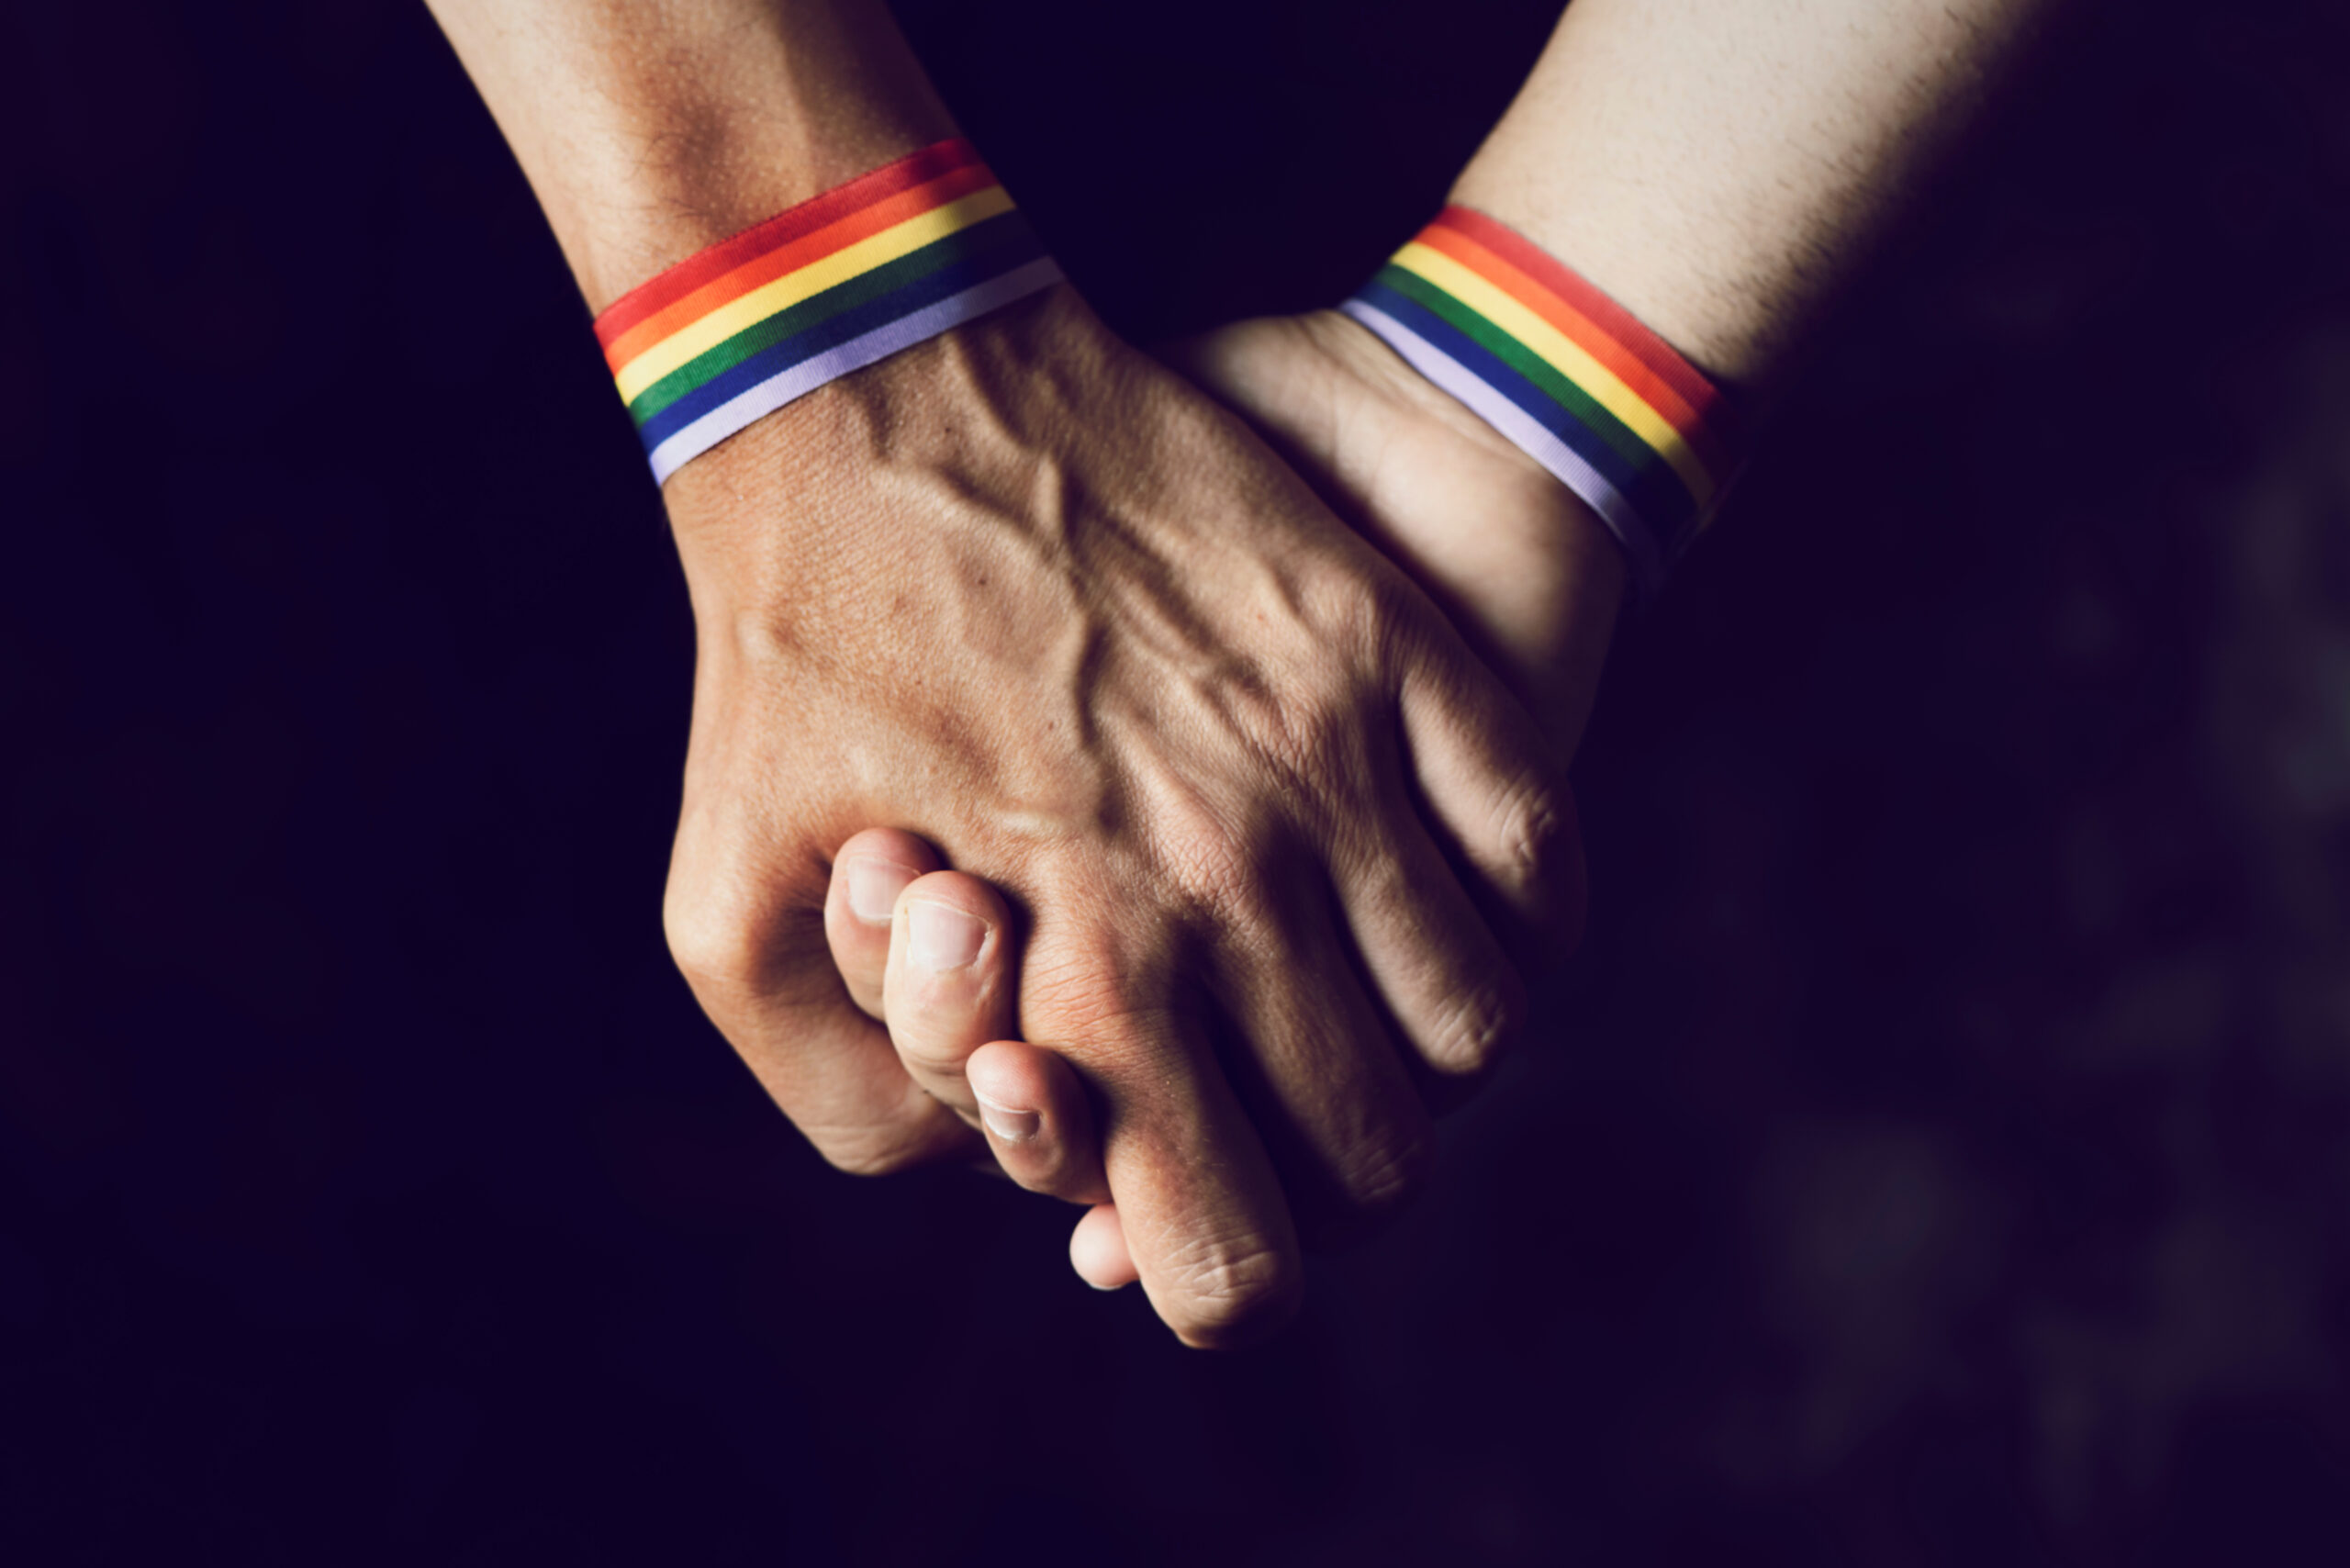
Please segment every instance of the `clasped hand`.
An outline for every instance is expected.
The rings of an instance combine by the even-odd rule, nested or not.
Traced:
[[[1395,1207],[1427,1179],[1431,1110],[1476,1082],[1524,1025],[1525,972],[1571,944],[1582,915],[1582,857],[1561,771],[1590,701],[1623,580],[1611,542],[1555,481],[1336,316],[1244,324],[1186,350],[1190,381],[1122,344],[1063,288],[828,386],[687,466],[666,487],[699,636],[692,738],[666,913],[674,952],[704,1007],[802,1132],[837,1166],[865,1173],[990,1154],[1023,1185],[1091,1206],[1072,1244],[1080,1272],[1104,1285],[1135,1278],[1187,1343],[1236,1344],[1279,1324],[1299,1298],[1301,1243],[1345,1238]]]

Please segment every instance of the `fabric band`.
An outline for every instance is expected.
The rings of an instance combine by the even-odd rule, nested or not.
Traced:
[[[1061,281],[1063,274],[968,141],[958,138],[935,144],[807,201],[672,267],[612,304],[595,320],[596,332],[659,482],[689,460],[768,413],[836,378]]]
[[[1477,413],[1593,507],[1624,546],[1641,596],[1656,592],[1671,565],[1708,522],[1739,465],[1742,444],[1737,419],[1721,394],[1673,349],[1590,284],[1510,229],[1474,210],[1450,205],[1341,307],[1428,378]]]

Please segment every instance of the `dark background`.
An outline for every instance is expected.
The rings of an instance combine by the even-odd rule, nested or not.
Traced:
[[[2350,1562],[2350,28],[2324,5],[2093,4],[2058,38],[1839,326],[1722,524],[1659,609],[1626,632],[1578,775],[1596,886],[1593,936],[1550,1004],[1555,1041],[1450,1128],[1441,1189],[1386,1239],[1316,1269],[1304,1321],[1269,1350],[1223,1359],[1180,1351],[1134,1293],[1097,1298],[1066,1271],[1066,1211],[951,1173],[861,1183],[822,1167],[702,1020],[664,953],[657,910],[687,723],[691,627],[655,498],[557,254],[489,120],[417,3],[120,4],[20,7],[0,21],[0,1558],[22,1563],[1978,1563]],[[953,103],[1092,298],[1136,336],[1336,297],[1425,217],[1533,57],[1554,7],[1465,0],[1197,0],[1181,6],[923,1],[904,13]]]

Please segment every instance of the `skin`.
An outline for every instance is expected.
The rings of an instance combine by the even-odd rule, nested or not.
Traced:
[[[1789,372],[1822,319],[1963,135],[1978,125],[2032,30],[2057,9],[2057,0],[1574,0],[1527,84],[1455,185],[1452,199],[1497,218],[1570,264],[1707,373],[1757,401]]]
[[[1518,96],[1457,184],[1451,199],[1503,220],[1599,286],[1751,408],[1768,399],[1835,298],[1899,218],[1903,199],[1981,113],[2048,0],[1575,0]],[[1172,356],[1197,381],[1253,422],[1335,506],[1417,579],[1537,713],[1562,758],[1572,756],[1596,689],[1621,597],[1621,566],[1603,528],[1562,487],[1345,319],[1321,313],[1227,328]],[[1081,1104],[1058,1060],[1001,1033],[953,996],[902,987],[871,1004],[896,1036],[922,1035],[939,1067],[959,1047],[967,1078],[988,1082],[1008,1126],[1033,1127],[1017,1150],[995,1140],[1003,1169],[1033,1189],[1091,1205],[1072,1239],[1072,1262],[1090,1282],[1111,1288],[1135,1277],[1118,1214],[1090,1185]],[[900,962],[885,925],[832,927],[834,960],[848,983]],[[986,885],[929,861],[922,898],[977,900]],[[895,834],[889,853],[919,857],[927,847]],[[867,834],[842,846],[847,862],[878,841]]]
[[[1408,566],[1448,608],[1466,636],[1546,721],[1549,736],[1571,748],[1587,715],[1626,579],[1622,555],[1594,514],[1523,454],[1403,364],[1349,319],[1333,313],[1241,323],[1176,349],[1168,356],[1257,426],[1391,557]],[[1008,911],[985,880],[944,867],[930,845],[899,829],[856,834],[837,851],[826,912],[826,935],[840,975],[860,1009],[887,1023],[910,1072],[934,1086],[960,1075],[965,1086],[940,1090],[949,1103],[974,1106],[998,1168],[1028,1190],[1089,1206],[1069,1243],[1074,1269],[1096,1288],[1115,1289],[1137,1277],[1115,1205],[1107,1203],[1087,1092],[1079,1074],[1058,1054],[1011,1036],[1018,956]],[[910,942],[914,910],[949,904],[988,926],[989,940],[973,965],[942,973],[922,961]],[[1439,1104],[1459,1093],[1460,1081],[1421,1078],[1422,1098]],[[1582,917],[1576,909],[1554,939],[1571,946]]]
[[[1431,599],[1225,407],[1110,334],[1066,287],[1038,296],[829,385],[685,465],[665,488],[699,630],[694,719],[665,915],[673,952],[705,1009],[811,1141],[842,1169],[869,1173],[984,1152],[979,1092],[1060,1128],[1060,1154],[1000,1138],[1011,1167],[1047,1188],[1113,1202],[1117,1254],[1186,1343],[1229,1346],[1269,1333],[1298,1301],[1300,1230],[1339,1236],[1404,1202],[1425,1180],[1431,1135],[1420,1083],[1476,1079],[1517,1029],[1524,990],[1506,946],[1539,952],[1577,916],[1582,866],[1555,747]],[[751,222],[951,131],[879,6],[848,0],[437,0],[435,11],[509,138],[592,307]],[[824,938],[897,874],[932,868],[906,840],[840,863],[833,848],[874,821],[900,823],[984,884],[889,899],[905,961],[845,987]],[[914,1020],[935,1004],[1002,1030],[1016,990],[1024,1051],[1001,1070]]]

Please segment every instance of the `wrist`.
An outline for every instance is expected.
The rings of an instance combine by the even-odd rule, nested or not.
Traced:
[[[1296,319],[1326,363],[1363,398],[1393,411],[1394,420],[1352,421],[1381,433],[1365,450],[1342,453],[1342,482],[1359,497],[1369,497],[1407,423],[1441,430],[1451,445],[1474,455],[1474,470],[1455,460],[1440,465],[1452,495],[1474,495],[1481,504],[1474,530],[1414,539],[1391,536],[1386,544],[1424,584],[1450,585],[1450,599],[1478,607],[1485,648],[1514,666],[1561,735],[1579,735],[1620,611],[1629,598],[1633,577],[1623,545],[1595,510],[1516,444],[1405,363],[1359,321],[1334,308]],[[1505,564],[1497,570],[1486,557],[1498,547]]]
[[[708,604],[713,609],[754,580],[759,599],[795,596],[773,579],[821,575],[848,554],[842,544],[872,531],[878,515],[919,527],[926,480],[945,465],[1031,462],[1048,431],[1078,429],[1082,403],[1106,388],[1125,349],[1068,285],[1060,283],[834,380],[762,418],[678,469],[664,485],[665,504],[690,580],[704,564],[756,557],[772,563],[750,578],[727,566],[728,588],[709,582]],[[898,493],[884,513],[877,512],[873,491],[884,486]],[[694,582],[698,613],[705,604],[704,584]],[[990,475],[982,488],[1012,479]]]
[[[840,378],[1058,283],[1062,275],[1007,194],[965,138],[952,138],[886,164],[713,244],[632,290],[599,315],[594,328],[657,482],[776,410]]]
[[[956,133],[952,121],[879,0],[808,0],[782,8],[760,0],[716,0],[623,7],[569,0],[431,0],[437,17],[491,108],[539,198],[592,311],[677,262],[827,189]]]
[[[1743,425],[1718,387],[1639,318],[1522,234],[1474,209],[1453,204],[1443,210],[1338,308],[1544,468],[1601,518],[1624,548],[1639,592],[1652,595],[1679,554],[1702,531],[1738,470]]]
[[[1631,580],[1623,548],[1596,512],[1528,454],[1404,362],[1360,322],[1334,308],[1297,317],[1300,327],[1333,369],[1369,398],[1394,410],[1399,417],[1440,427],[1456,442],[1477,452],[1481,463],[1511,477],[1495,488],[1515,499],[1506,510],[1539,531],[1545,549],[1574,588],[1572,605],[1544,609],[1563,618],[1604,610],[1607,625],[1627,597]]]

